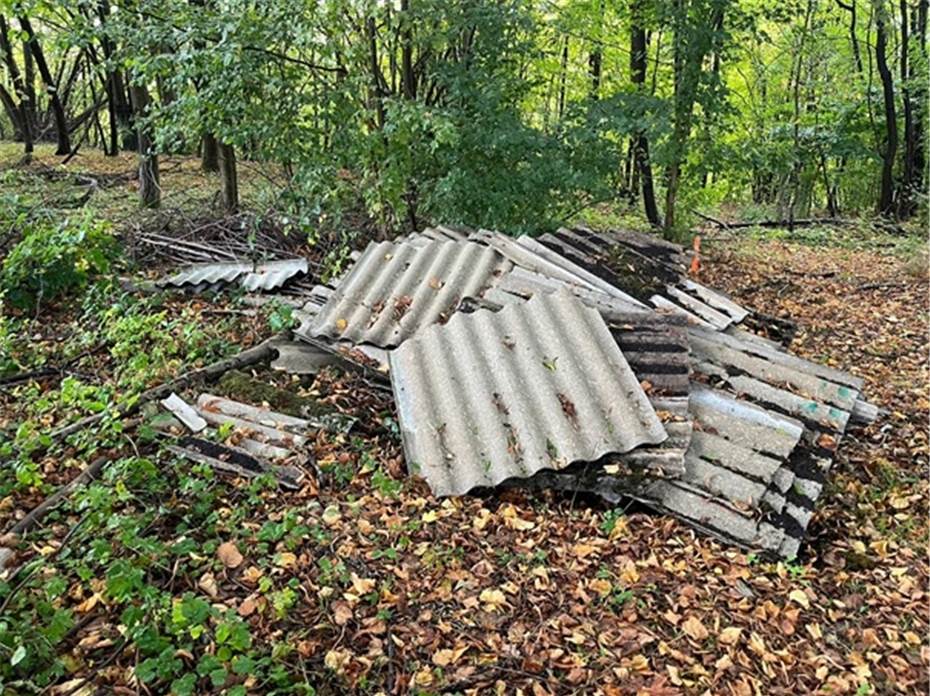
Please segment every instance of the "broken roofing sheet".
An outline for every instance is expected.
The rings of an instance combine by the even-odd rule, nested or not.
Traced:
[[[460,245],[459,254],[478,254],[477,245],[497,252],[495,269],[470,297],[476,306],[502,310],[496,315],[483,311],[453,318],[452,329],[437,325],[463,306],[464,292],[449,312],[423,312],[397,339],[412,338],[391,359],[396,365],[403,355],[418,355],[396,379],[410,380],[409,389],[427,390],[427,397],[404,400],[400,383],[394,382],[411,468],[419,464],[437,493],[462,492],[542,470],[533,480],[548,478],[555,487],[594,490],[607,497],[628,494],[718,536],[788,558],[796,554],[829,467],[832,454],[853,411],[861,410],[861,380],[788,354],[778,344],[738,328],[747,311],[722,294],[688,280],[680,271],[686,257],[671,244],[652,251],[647,240],[586,240],[580,231],[561,231],[540,241],[525,237],[514,240],[492,232],[472,232],[466,242],[462,230],[431,230],[396,243],[407,255],[399,273],[367,272],[354,290],[361,303],[369,296],[395,298],[393,286],[407,284],[414,294],[453,282],[422,271],[410,278],[411,257],[448,245]],[[553,462],[552,438],[529,436],[535,458],[530,467],[515,460],[504,434],[504,469],[494,470],[485,450],[472,447],[490,438],[476,435],[475,415],[489,417],[473,405],[475,397],[495,401],[473,384],[460,381],[463,375],[485,374],[473,366],[495,361],[476,337],[458,328],[511,312],[527,312],[531,303],[563,296],[566,290],[602,315],[670,437],[642,445],[625,454],[605,457],[577,472],[578,465],[564,466],[576,456]],[[306,310],[305,324],[313,325],[315,313],[330,308],[336,292],[326,287]],[[324,341],[353,349],[353,342],[300,332],[305,340]],[[660,308],[671,309],[689,321],[674,325]],[[387,306],[376,303],[368,322],[376,323]],[[360,318],[345,317],[343,331],[353,322],[367,328]],[[458,364],[463,345],[471,351],[465,363]],[[447,443],[462,447],[461,464]],[[543,409],[545,417],[563,417],[566,413]],[[429,268],[434,256],[429,255],[418,268]],[[448,334],[458,338],[455,344],[442,341]],[[431,408],[417,412],[424,398]],[[447,393],[428,391],[443,384]],[[693,378],[691,399],[688,403],[689,377]],[[455,345],[455,365],[448,354]]]
[[[314,431],[321,429],[345,432],[352,426],[352,420],[333,415],[314,420],[303,419],[208,394],[201,394],[194,406],[189,405],[176,394],[172,394],[161,403],[175,418],[155,424],[162,430],[179,432],[205,433],[204,437],[184,436],[168,448],[180,456],[239,476],[252,477],[270,473],[276,476],[282,486],[298,489],[304,473],[296,464],[307,457],[300,452]],[[232,426],[234,444],[218,443],[218,428]]]
[[[306,328],[301,334],[388,347],[397,346],[420,328],[449,318],[465,299],[478,297],[504,273],[510,269],[511,264],[492,249],[469,241],[430,241],[425,243],[399,242],[371,243]]]
[[[798,446],[803,429],[800,423],[719,391],[693,384],[690,409],[695,421],[695,431],[687,453],[684,474],[674,479],[647,478],[616,467],[581,467],[572,471],[546,472],[537,476],[531,485],[593,492],[615,502],[626,496],[638,499],[659,510],[670,513],[715,536],[748,548],[756,548],[785,557],[795,556],[806,525],[792,518],[793,511],[785,496],[794,483],[794,476],[785,463]]]
[[[390,354],[391,376],[407,460],[411,470],[423,475],[436,495],[463,494],[478,486],[494,486],[508,479],[527,477],[544,468],[560,469],[576,461],[593,461],[606,454],[628,452],[643,444],[657,444],[668,438],[662,424],[600,315],[565,291],[507,307],[496,313],[486,310],[454,315],[446,324],[427,327]]]
[[[304,257],[295,259],[277,260],[258,263],[246,262],[223,262],[192,265],[184,268],[171,276],[158,281],[158,285],[176,287],[210,285],[220,283],[227,284],[236,282],[248,291],[277,289],[294,277],[305,275],[308,271],[308,261]]]

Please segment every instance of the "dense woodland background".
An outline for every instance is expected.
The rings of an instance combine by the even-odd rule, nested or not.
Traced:
[[[908,220],[926,206],[928,93],[927,0],[748,0],[513,1],[400,0],[388,3],[344,0],[255,2],[215,0],[6,0],[0,4],[0,137],[19,141],[27,159],[37,142],[54,141],[62,159],[95,147],[109,154],[138,149],[142,158],[140,192],[145,206],[159,205],[158,155],[199,153],[204,170],[221,172],[222,204],[230,212],[238,209],[237,160],[257,163],[270,180],[261,204],[285,213],[306,233],[337,225],[348,213],[385,231],[439,221],[518,231],[546,230],[583,212],[632,206],[669,234],[725,206],[738,206],[743,219],[793,222],[813,217],[879,216]]]

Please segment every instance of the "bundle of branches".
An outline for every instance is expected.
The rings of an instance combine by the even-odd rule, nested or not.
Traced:
[[[306,256],[312,267],[318,267],[326,250],[314,245],[310,246],[305,235],[288,227],[285,220],[274,212],[242,212],[222,217],[199,215],[192,216],[180,209],[162,209],[143,222],[136,221],[124,233],[127,249],[134,260],[140,263],[204,263],[222,261],[255,261]]]

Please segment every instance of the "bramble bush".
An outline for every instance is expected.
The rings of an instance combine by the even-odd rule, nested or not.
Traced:
[[[57,223],[42,220],[25,223],[26,229],[22,238],[11,250],[0,269],[0,292],[11,307],[27,310],[37,310],[45,303],[83,290],[93,278],[108,273],[118,255],[118,246],[108,223],[84,216],[65,219]]]

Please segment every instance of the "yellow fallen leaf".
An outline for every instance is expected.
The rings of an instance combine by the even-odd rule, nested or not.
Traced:
[[[723,629],[718,636],[718,642],[724,645],[732,645],[738,642],[742,631],[741,628],[732,626]]]
[[[374,580],[367,578],[361,578],[356,574],[352,572],[351,577],[353,589],[357,595],[365,595],[373,591],[376,584]]]
[[[699,619],[692,615],[685,619],[681,625],[682,630],[690,637],[695,640],[701,641],[707,638],[709,634],[707,630]]]
[[[344,332],[347,327],[348,323],[346,319],[342,318],[338,318],[336,322],[336,327],[339,332]]]
[[[436,522],[439,518],[437,511],[431,510],[424,513],[421,517],[422,522],[426,524],[432,523]]]
[[[480,601],[484,603],[484,607],[486,611],[491,612],[499,611],[500,609],[506,602],[505,596],[503,592],[497,589],[488,588],[488,589],[483,590],[479,596]]]
[[[592,545],[584,543],[579,543],[574,545],[572,550],[574,555],[579,559],[583,559],[597,551],[596,547]]]
[[[810,606],[808,598],[805,592],[800,589],[795,589],[790,592],[788,596],[791,601],[793,601],[805,609],[809,609]]]
[[[432,656],[432,661],[436,666],[445,667],[456,663],[467,650],[467,646],[456,649],[441,649],[436,651]]]

